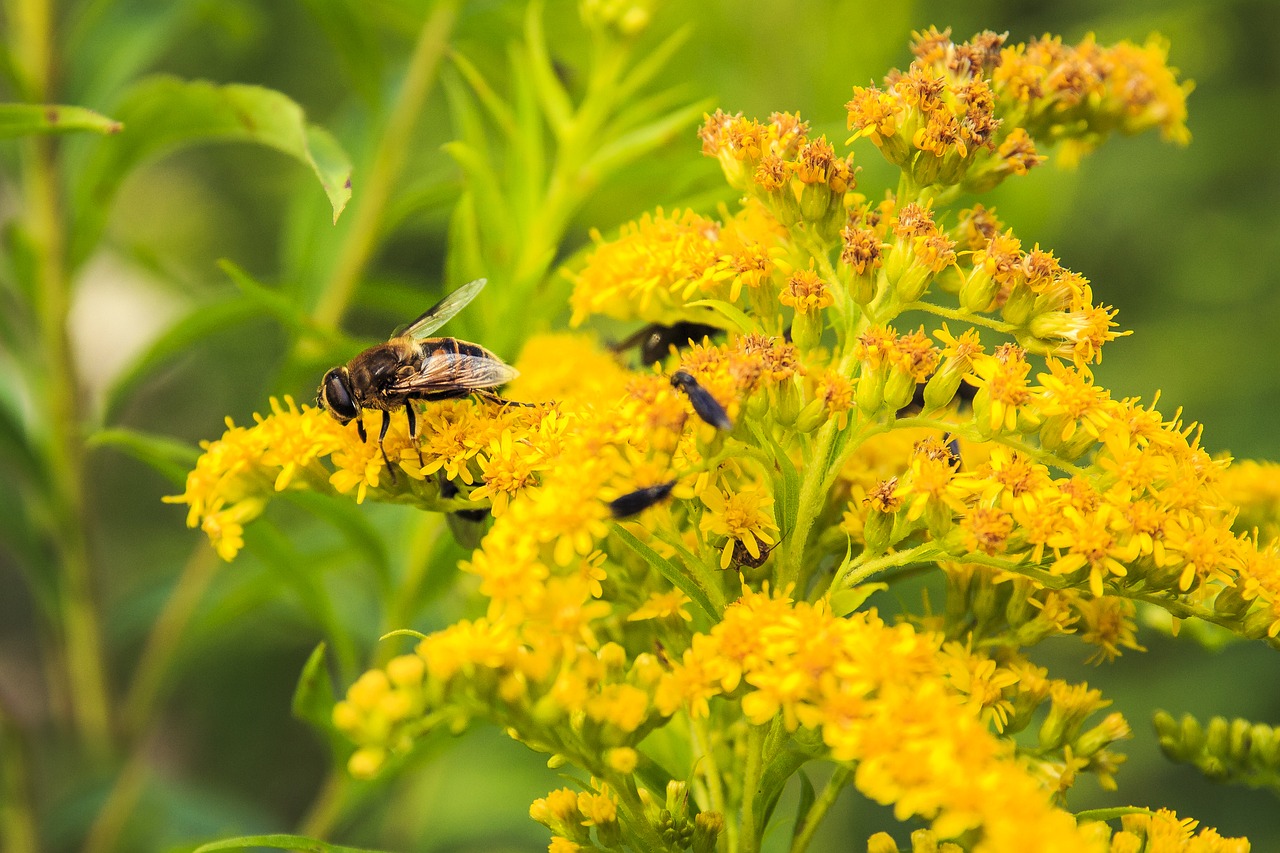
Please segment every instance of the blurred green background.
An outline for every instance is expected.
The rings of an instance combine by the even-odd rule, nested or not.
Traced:
[[[842,140],[849,89],[908,63],[910,32],[935,24],[961,38],[987,28],[1021,41],[1051,31],[1072,42],[1093,31],[1103,43],[1160,32],[1172,41],[1171,62],[1197,84],[1190,101],[1191,147],[1180,150],[1151,135],[1110,141],[1071,172],[1048,165],[986,197],[1027,245],[1038,242],[1093,282],[1096,298],[1120,308],[1119,322],[1136,333],[1111,344],[1097,376],[1118,396],[1162,394],[1161,410],[1205,423],[1204,445],[1242,457],[1277,458],[1280,380],[1280,164],[1272,130],[1280,105],[1280,3],[1272,2],[882,2],[703,2],[658,8],[648,42],[688,21],[695,33],[664,74],[665,82],[747,116],[797,110],[819,130]],[[298,508],[284,506],[269,516],[305,546],[286,570],[248,554],[217,573],[181,638],[173,674],[163,686],[163,713],[149,731],[135,807],[119,836],[118,850],[167,850],[222,835],[288,830],[312,811],[328,762],[323,743],[289,713],[290,694],[309,651],[326,635],[304,591],[319,589],[335,603],[330,618],[348,629],[349,655],[362,658],[376,639],[367,568],[321,559],[332,533]],[[158,160],[131,175],[114,205],[107,238],[78,278],[72,330],[92,406],[120,366],[174,317],[233,289],[217,260],[228,258],[262,282],[282,287],[327,268],[348,218],[335,227],[315,179],[291,160],[260,148],[212,145]],[[63,57],[63,100],[111,113],[114,62],[132,50],[147,71],[279,88],[340,139],[357,163],[357,200],[366,126],[394,91],[427,4],[406,0],[330,4],[323,0],[124,0],[64,4],[63,31],[84,27],[76,52]],[[1136,729],[1115,795],[1082,785],[1071,805],[1162,805],[1253,841],[1255,850],[1280,850],[1280,812],[1273,794],[1218,787],[1160,757],[1148,719],[1153,708],[1280,723],[1280,658],[1260,644],[1238,644],[1212,652],[1147,631],[1149,651],[1097,669],[1080,665],[1087,652],[1070,643],[1043,653],[1056,674],[1103,688]],[[527,817],[528,802],[561,783],[537,756],[488,729],[438,743],[431,760],[392,786],[367,786],[335,829],[341,841],[408,851],[544,850],[547,833]],[[90,536],[113,681],[123,684],[182,567],[204,546],[203,536],[183,527],[183,509],[159,503],[176,485],[133,458],[102,448],[89,457]],[[317,376],[281,375],[288,335],[264,318],[214,332],[145,374],[105,422],[194,442],[219,436],[227,415],[244,424],[275,393],[311,399]],[[76,850],[120,772],[119,764],[84,764],[53,718],[42,677],[37,604],[7,548],[0,551],[0,694],[10,726],[30,738],[25,762],[45,848]],[[449,207],[456,196],[457,170],[438,148],[453,136],[439,89],[430,96],[395,203],[396,215],[365,276],[387,286],[357,297],[347,327],[372,339],[421,311],[440,291]],[[730,197],[691,129],[644,164],[602,187],[573,228],[565,253],[647,209],[692,204],[709,210]],[[523,3],[464,2],[452,41],[456,49],[500,76],[506,45],[519,36]],[[885,819],[851,795],[813,849],[852,850]],[[583,56],[574,3],[552,2],[546,17],[551,42],[571,86]],[[413,627],[428,631],[466,611],[465,592],[440,595],[414,615]],[[14,146],[0,139],[0,221],[21,203]],[[393,548],[413,535],[409,515],[397,507],[364,507]],[[879,192],[876,153],[862,149],[863,187]],[[345,10],[368,25],[348,28],[335,10]],[[444,565],[464,552],[448,547],[435,555]],[[452,575],[440,568],[433,582],[443,591]],[[290,571],[316,573],[304,585]]]

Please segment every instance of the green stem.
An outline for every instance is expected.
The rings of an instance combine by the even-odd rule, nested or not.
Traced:
[[[864,560],[861,556],[853,562],[833,580],[830,589],[836,591],[854,587],[885,569],[918,562],[926,562],[944,556],[946,552],[934,542],[928,542],[905,551],[893,552],[874,559]]]
[[[741,853],[757,853],[760,848],[760,829],[757,825],[758,818],[755,812],[756,800],[762,779],[764,742],[766,730],[764,726],[750,725],[746,745],[747,752],[741,796],[742,801],[741,844],[740,848]]]
[[[351,787],[351,778],[343,767],[331,768],[305,814],[298,824],[298,833],[311,838],[325,839],[331,832],[344,810],[347,797]]]
[[[704,722],[690,718],[691,743],[694,756],[694,766],[699,769],[706,782],[710,809],[724,816],[727,808],[722,777],[715,756],[715,748]],[[729,849],[735,849],[737,844],[737,828],[733,822],[726,820],[725,825],[726,836]]]
[[[177,582],[149,634],[124,702],[121,718],[126,737],[137,738],[150,723],[165,679],[196,608],[222,564],[213,550],[202,541],[189,557]]]
[[[29,225],[37,258],[34,306],[44,361],[43,413],[50,498],[56,512],[50,533],[61,562],[61,624],[72,714],[90,755],[102,757],[110,751],[110,709],[98,617],[93,599],[92,567],[85,533],[87,526],[84,489],[84,460],[79,403],[82,396],[67,329],[71,289],[65,262],[66,236],[60,202],[56,141],[42,135],[27,141],[24,174],[29,211]],[[44,3],[33,3],[37,7],[47,10]],[[49,93],[37,92],[42,100]]]
[[[845,766],[839,766],[835,770],[821,794],[814,802],[804,816],[803,821],[793,839],[790,853],[804,853],[813,839],[818,827],[852,777],[852,770]]]
[[[840,432],[834,419],[830,419],[820,429],[804,472],[799,499],[795,530],[791,533],[778,574],[778,588],[784,590],[793,586],[795,595],[804,595],[801,588],[803,561],[808,537],[829,491],[829,484],[850,449],[846,447],[838,460],[829,460]],[[842,376],[849,376],[856,361],[853,348],[849,346],[835,371]]]
[[[27,771],[26,744],[22,742],[20,731],[11,721],[4,708],[0,706],[0,754],[5,757],[0,763],[0,848],[11,853],[38,853],[38,837],[35,817],[31,804]]]
[[[1013,334],[1018,327],[1012,324],[995,320],[978,314],[955,309],[951,309],[931,303],[918,301],[907,304],[902,307],[902,312],[916,310],[929,313],[974,325],[982,326],[1008,334]]]
[[[398,95],[370,162],[369,174],[358,188],[358,202],[352,214],[352,221],[332,272],[313,313],[313,319],[320,328],[331,331],[339,326],[377,242],[388,200],[397,183],[412,141],[414,127],[435,78],[457,15],[458,0],[441,0],[423,24]]]
[[[117,848],[117,842],[129,819],[135,813],[147,775],[147,765],[143,749],[136,749],[118,774],[109,795],[97,814],[86,838],[82,853],[110,853]]]

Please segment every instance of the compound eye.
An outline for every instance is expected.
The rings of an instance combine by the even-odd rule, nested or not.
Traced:
[[[355,400],[350,388],[348,376],[341,368],[333,368],[325,375],[321,387],[321,402],[334,418],[345,424],[359,415],[359,407]]]

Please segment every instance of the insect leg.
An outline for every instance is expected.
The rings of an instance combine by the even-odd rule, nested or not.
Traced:
[[[423,459],[420,445],[416,440],[416,428],[417,426],[415,409],[412,401],[407,400],[405,404],[409,437],[413,442],[418,455],[420,466],[425,464]]]
[[[367,442],[367,435],[363,420],[363,417],[358,415],[356,420],[357,426],[357,430],[362,442]]]
[[[385,450],[383,443],[390,424],[391,416],[389,411],[383,410],[383,417],[378,439],[378,445],[382,455],[393,485],[397,484],[397,477],[395,471],[390,462]]]
[[[510,400],[502,397],[496,393],[487,389],[473,389],[471,393],[484,400],[504,407],[511,406],[537,408],[540,404],[534,403]]]

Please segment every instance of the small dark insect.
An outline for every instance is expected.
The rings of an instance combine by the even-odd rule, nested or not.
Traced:
[[[453,291],[385,343],[368,348],[345,365],[333,368],[325,374],[317,394],[317,402],[343,425],[355,419],[361,439],[368,441],[361,415],[363,408],[383,411],[378,444],[394,482],[395,475],[382,445],[389,426],[391,412],[403,407],[406,411],[410,437],[416,436],[416,416],[411,400],[435,401],[474,396],[505,405],[527,405],[506,400],[491,390],[515,378],[519,373],[488,350],[476,344],[448,337],[427,337],[468,305],[486,284],[486,279],[477,279]]]
[[[753,569],[761,567],[768,559],[770,553],[781,543],[777,543],[767,548],[758,548],[759,556],[752,556],[741,539],[734,542],[731,558],[733,564],[742,567]]]
[[[687,395],[694,410],[703,421],[723,431],[732,431],[733,424],[723,406],[688,372],[680,370],[671,375],[671,385],[681,390]]]
[[[621,520],[638,514],[644,510],[661,502],[668,498],[677,481],[673,480],[666,483],[645,487],[623,495],[615,500],[609,502],[609,509],[614,518]]]
[[[679,322],[671,325],[651,324],[644,327],[613,347],[614,351],[621,352],[635,347],[639,348],[641,359],[644,364],[651,364],[666,357],[672,346],[680,348],[707,338],[714,338],[724,334],[724,330],[714,326],[691,322]]]

